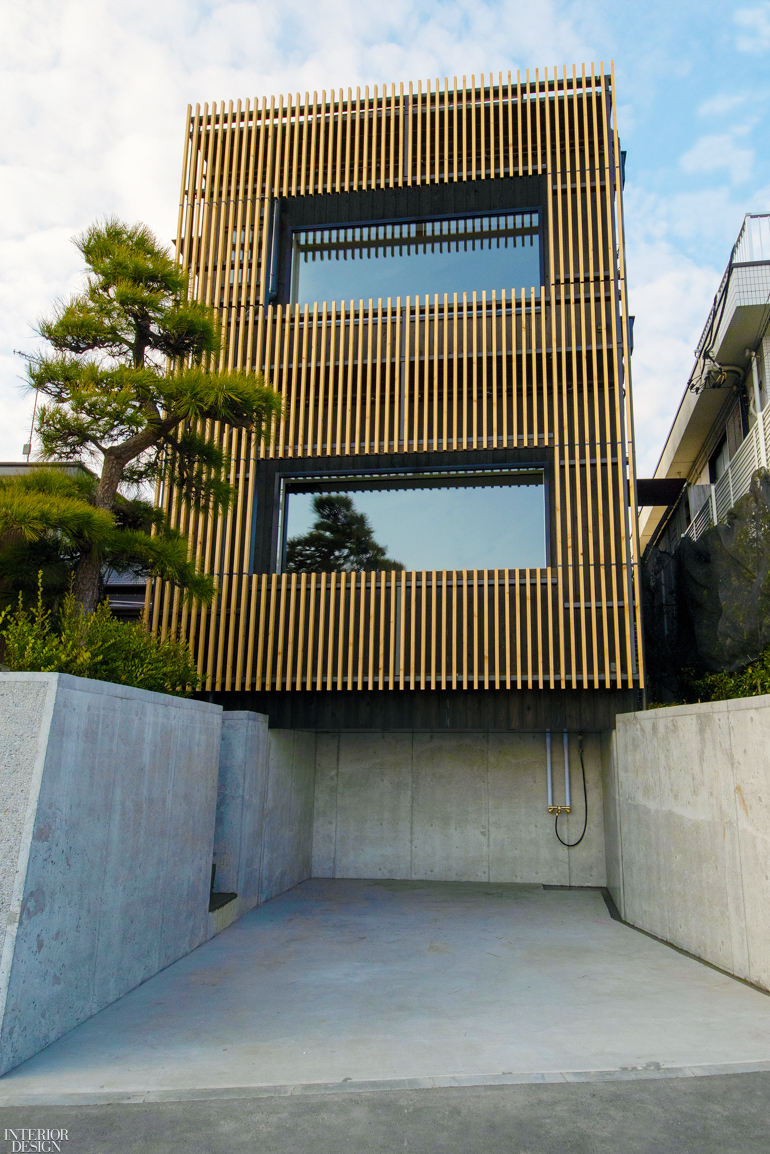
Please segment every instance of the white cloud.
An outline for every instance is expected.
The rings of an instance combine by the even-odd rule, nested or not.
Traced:
[[[653,244],[664,243],[670,246],[672,254],[678,252],[683,260],[692,259],[697,264],[718,267],[725,266],[745,214],[754,211],[764,211],[768,200],[769,189],[749,193],[739,192],[727,185],[710,188],[704,187],[695,191],[664,195],[647,192],[637,186],[628,187],[625,200],[627,233],[637,243]]]
[[[734,14],[735,23],[746,32],[737,35],[736,43],[737,48],[741,51],[752,53],[760,53],[770,49],[770,3],[765,3],[757,7],[740,9]]]
[[[693,366],[694,350],[743,217],[743,211],[731,204],[727,190],[714,190],[663,198],[631,187],[625,198],[625,219],[629,284],[629,311],[636,316],[634,331],[635,348],[632,361],[637,459],[640,476],[652,475]],[[706,236],[713,242],[714,222],[719,222],[724,258],[716,265],[682,255],[683,245],[698,253]]]
[[[175,234],[186,103],[254,97],[266,94],[468,73],[610,57],[609,5],[600,0],[541,0],[398,0],[378,5],[352,0],[289,0],[271,5],[262,0],[29,0],[6,6],[0,50],[0,106],[3,110],[0,165],[0,459],[17,457],[28,435],[32,401],[18,392],[24,364],[10,352],[13,348],[34,349],[33,322],[75,286],[81,261],[69,238],[98,216],[110,213],[145,221],[167,241]],[[665,173],[667,197],[643,196],[633,178],[638,169],[632,162],[626,200],[632,311],[637,315],[634,363],[637,400],[637,434],[645,459],[656,456],[691,366],[691,354],[715,287],[745,212],[770,206],[770,188],[737,202],[723,171],[746,171],[752,152],[735,130],[725,136],[730,152],[699,140],[686,155],[690,172],[717,173],[724,186],[681,194],[682,170]],[[627,39],[618,66],[620,88],[628,102],[617,111],[624,137],[651,131],[647,108],[664,61],[665,84],[670,83],[669,56],[657,40],[654,53]],[[643,75],[636,88],[623,78]],[[747,10],[765,16],[768,6]],[[687,70],[677,47],[678,68]]]
[[[734,93],[721,93],[705,101],[699,105],[697,111],[700,116],[706,116],[723,115],[744,104],[747,99],[746,94]]]
[[[31,400],[19,400],[17,377],[22,365],[10,350],[33,347],[29,324],[71,289],[80,264],[69,238],[98,216],[112,214],[145,221],[166,241],[175,234],[186,104],[364,84],[514,68],[593,58],[581,28],[593,18],[576,14],[561,0],[545,0],[534,8],[525,0],[392,0],[387,6],[348,0],[286,0],[282,3],[176,0],[27,0],[6,6],[0,50],[0,105],[3,111],[0,202],[0,459],[17,457],[28,433]]]
[[[642,242],[629,248],[628,263],[634,274],[629,289],[630,311],[636,314],[634,334],[635,348],[632,361],[637,461],[640,476],[652,476],[683,393],[694,361],[693,351],[704,325],[722,272],[684,259],[666,242]]]
[[[741,147],[735,142],[735,134],[726,134],[710,134],[701,136],[689,150],[680,157],[680,165],[684,172],[699,174],[726,171],[732,182],[737,183],[746,180],[750,176],[754,161],[754,149]]]

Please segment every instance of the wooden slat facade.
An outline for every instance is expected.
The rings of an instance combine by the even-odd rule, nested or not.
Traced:
[[[286,414],[265,444],[229,427],[214,429],[230,453],[237,503],[225,518],[189,513],[168,489],[157,498],[190,539],[192,554],[218,579],[219,595],[214,608],[184,606],[174,589],[157,584],[152,601],[155,630],[179,630],[193,642],[206,689],[223,691],[443,689],[630,689],[643,687],[637,584],[638,553],[619,146],[614,118],[614,74],[595,66],[521,74],[326,92],[191,109],[186,130],[177,255],[190,271],[195,296],[219,309],[226,336],[221,365],[264,372],[286,400]],[[551,463],[549,566],[530,570],[299,574],[252,571],[256,476],[262,460],[315,459],[320,471],[354,455],[440,453],[484,449],[541,449]],[[272,213],[277,200],[337,194],[427,195],[426,186],[540,177],[544,282],[539,291],[504,284],[480,293],[367,301],[326,301],[312,306],[268,305]]]

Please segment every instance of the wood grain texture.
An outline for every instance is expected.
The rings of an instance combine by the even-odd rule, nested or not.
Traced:
[[[190,541],[190,556],[215,577],[219,593],[215,606],[186,605],[171,587],[156,581],[146,595],[152,628],[162,636],[178,631],[191,641],[208,690],[471,688],[630,688],[643,686],[638,596],[638,550],[620,161],[613,72],[600,66],[444,79],[194,106],[186,120],[176,253],[190,273],[192,295],[218,309],[224,329],[220,365],[264,374],[283,394],[286,412],[263,444],[248,433],[215,426],[208,429],[229,452],[235,501],[226,517],[188,510],[169,486],[159,486],[156,500]],[[317,458],[320,470],[352,454],[436,452],[541,447],[553,454],[548,565],[540,570],[294,575],[252,573],[254,517],[273,515],[255,501],[255,479],[262,459]],[[544,283],[538,290],[500,283],[478,293],[290,306],[268,301],[272,206],[276,198],[337,195],[539,174],[548,190],[541,211]]]

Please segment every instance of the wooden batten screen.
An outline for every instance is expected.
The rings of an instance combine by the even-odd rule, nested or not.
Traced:
[[[286,413],[265,443],[224,426],[213,430],[230,454],[237,501],[226,518],[189,512],[170,487],[157,496],[174,524],[190,536],[192,556],[218,580],[217,605],[187,607],[172,588],[155,583],[152,622],[161,635],[178,630],[192,641],[208,689],[602,688],[643,686],[637,582],[638,555],[619,145],[613,118],[613,76],[595,67],[520,74],[326,92],[194,109],[188,116],[177,244],[177,256],[190,271],[194,295],[220,310],[226,336],[220,365],[265,373],[286,400]],[[290,575],[250,573],[256,467],[263,458],[329,458],[352,455],[539,446],[553,453],[551,564],[536,570]],[[267,303],[271,205],[277,198],[535,175],[547,177],[548,201],[542,206],[545,283],[538,290],[502,285],[483,293],[366,301],[329,301],[301,307]]]

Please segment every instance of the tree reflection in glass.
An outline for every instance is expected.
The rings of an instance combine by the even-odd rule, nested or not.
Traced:
[[[317,518],[310,530],[304,535],[291,538],[287,541],[285,571],[290,572],[338,572],[400,570],[405,566],[388,557],[386,549],[375,541],[372,527],[367,516],[357,510],[351,497],[340,494],[316,495],[313,500],[313,510]]]

